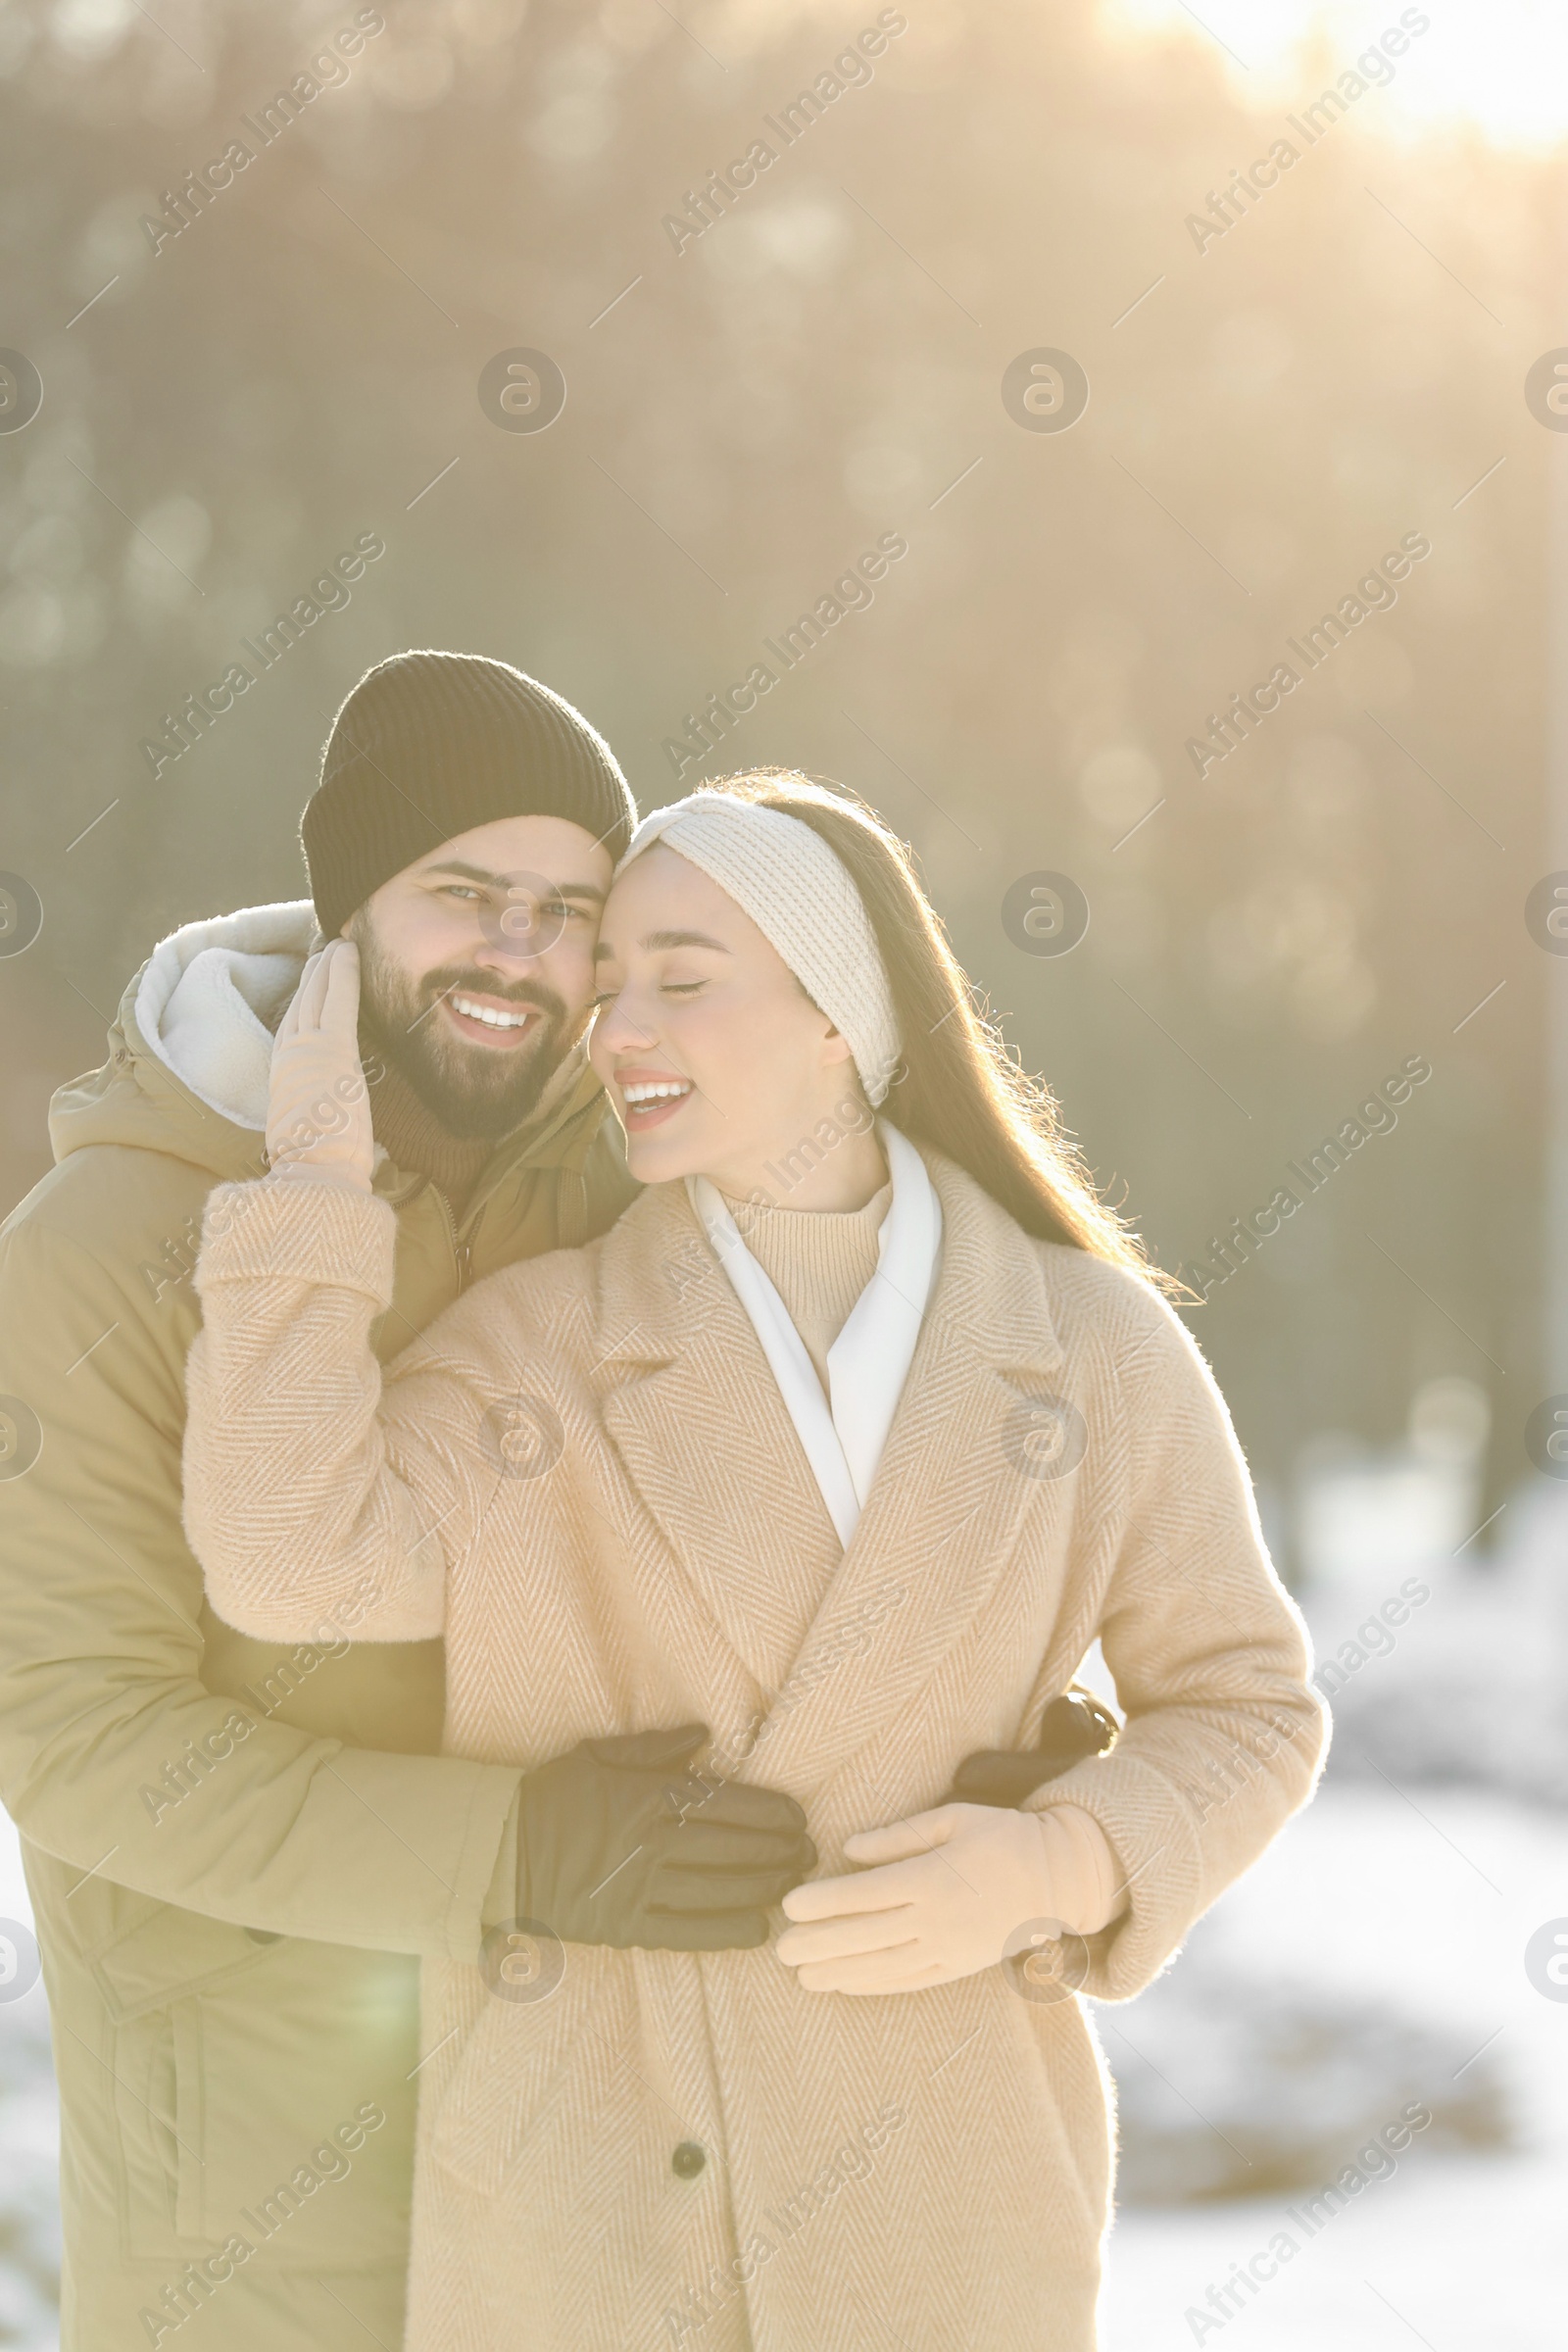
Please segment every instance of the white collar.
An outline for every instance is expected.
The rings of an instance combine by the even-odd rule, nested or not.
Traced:
[[[895,1127],[878,1120],[877,1131],[893,1180],[893,1201],[878,1233],[879,1266],[827,1353],[830,1405],[806,1348],[776,1289],[746,1245],[722,1197],[706,1177],[686,1178],[687,1191],[706,1233],[758,1335],[841,1542],[848,1546],[873,1483],[915,1348],[933,1284],[941,1237],[941,1207],[920,1153]]]

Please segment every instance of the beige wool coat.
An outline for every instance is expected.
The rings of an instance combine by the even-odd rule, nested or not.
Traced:
[[[1101,1821],[1132,1886],[1128,1914],[1089,1943],[905,1995],[810,1993],[771,1948],[693,1955],[536,1942],[516,1969],[427,1961],[408,2352],[852,2352],[900,2339],[914,2352],[1087,2352],[1113,2165],[1104,2069],[1079,1998],[1134,1994],[1310,1792],[1324,1735],[1298,1617],[1271,1569],[1228,1415],[1196,1346],[1150,1287],[1077,1250],[1030,1240],[964,1172],[927,1152],[946,1229],[939,1279],[876,1484],[844,1554],[756,1337],[677,1184],[649,1190],[600,1242],[496,1273],[443,1314],[382,1376],[370,1336],[391,1293],[395,1224],[384,1203],[288,1179],[215,1193],[198,1275],[206,1325],[190,1356],[185,1521],[218,1612],[254,1637],[292,1639],[351,1616],[359,1639],[447,1638],[449,1749],[528,1767],[591,1735],[701,1720],[713,1729],[712,1768],[792,1792],[806,1809],[824,1875],[843,1871],[846,1836],[936,1804],[968,1750],[1028,1745],[1098,1634],[1128,1721],[1115,1748],[1038,1791],[1033,1804],[1078,1803]]]

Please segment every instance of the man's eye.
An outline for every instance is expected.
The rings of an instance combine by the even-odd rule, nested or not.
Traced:
[[[473,886],[462,884],[453,883],[444,886],[442,895],[448,895],[470,901],[477,899],[480,894]]]

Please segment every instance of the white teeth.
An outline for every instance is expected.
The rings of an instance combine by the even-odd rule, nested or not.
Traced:
[[[691,1091],[690,1082],[674,1081],[666,1082],[636,1083],[624,1085],[621,1090],[626,1103],[633,1106],[652,1102],[684,1098]]]
[[[466,1017],[480,1021],[492,1027],[510,1029],[519,1028],[526,1025],[529,1015],[524,1011],[510,1013],[478,1004],[473,1001],[458,995],[452,1001],[456,1009]]]

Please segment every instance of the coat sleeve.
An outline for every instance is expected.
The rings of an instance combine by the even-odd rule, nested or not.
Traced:
[[[196,1279],[205,1322],[188,1357],[183,1521],[216,1612],[251,1637],[306,1640],[327,1628],[376,1641],[421,1641],[444,1631],[446,1572],[470,1544],[499,1478],[484,1461],[485,1408],[456,1368],[442,1362],[440,1328],[416,1338],[385,1384],[370,1340],[371,1324],[391,1303],[397,1218],[387,1202],[339,1187],[292,1177],[217,1188],[209,1199]]]
[[[1255,1859],[1312,1792],[1326,1743],[1327,1714],[1309,1682],[1305,1626],[1268,1559],[1246,1465],[1223,1399],[1200,1351],[1171,1309],[1141,1286],[1106,1341],[1089,1445],[1121,1466],[1099,1620],[1086,1633],[1099,1636],[1126,1720],[1113,1748],[1041,1788],[1026,1809],[1075,1803],[1100,1822],[1119,1863],[1129,1906],[1119,1921],[1089,1940],[1085,1992],[1102,1999],[1129,1999],[1157,1974],[1196,1921]]]
[[[14,1218],[0,1239],[0,1378],[9,1429],[21,1429],[0,1475],[0,1796],[26,1840],[84,1880],[93,1875],[180,1909],[239,1927],[342,1945],[472,1961],[494,1872],[513,1849],[507,1826],[519,1779],[514,1770],[462,1759],[359,1746],[297,1727],[205,1684],[202,1574],[180,1533],[179,1487],[186,1291],[156,1301],[116,1234],[114,1184],[102,1185],[91,1246],[36,1211]],[[169,1780],[192,1758],[218,1758],[189,1803],[168,1806]]]

